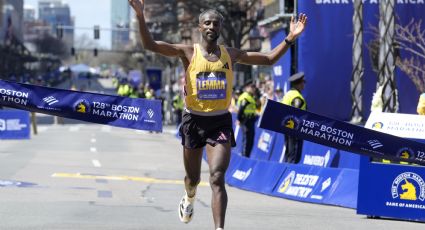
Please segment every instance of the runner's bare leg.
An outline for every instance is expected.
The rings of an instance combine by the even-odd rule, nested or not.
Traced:
[[[184,179],[186,192],[189,197],[193,197],[194,196],[196,192],[196,188],[200,181],[201,166],[202,160],[202,156],[203,148],[191,149],[189,149],[185,147],[183,147],[183,154],[184,166],[186,173],[186,175]]]
[[[206,148],[207,153],[210,175],[210,184],[212,191],[212,207],[213,217],[216,229],[224,227],[225,217],[228,199],[227,194],[225,187],[225,173],[228,167],[230,159],[230,151],[231,147],[229,142],[224,144],[218,144],[214,147],[208,144]]]

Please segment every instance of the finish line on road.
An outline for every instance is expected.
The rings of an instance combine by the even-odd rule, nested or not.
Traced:
[[[96,175],[90,174],[70,173],[54,173],[51,177],[58,178],[64,178],[85,179],[92,179],[97,180],[101,179],[106,180],[129,181],[135,181],[148,183],[159,184],[184,184],[182,180],[174,180],[160,179],[145,177],[122,176],[116,176]],[[202,186],[209,186],[209,183],[201,181],[199,185]]]

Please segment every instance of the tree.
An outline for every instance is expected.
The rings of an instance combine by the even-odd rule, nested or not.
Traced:
[[[396,23],[395,28],[395,42],[394,42],[396,62],[397,67],[406,74],[413,83],[419,92],[425,92],[425,29],[422,29],[422,20],[415,20],[413,19],[405,25],[401,25],[400,23]],[[368,45],[369,53],[372,63],[372,67],[375,72],[378,72],[379,46],[379,28],[370,25],[371,32],[375,35],[375,39],[371,40]],[[401,51],[405,51],[402,54]]]
[[[425,92],[425,29],[422,28],[422,20],[415,21],[413,18],[407,25],[403,25],[397,24],[395,29],[396,35],[396,47],[401,50],[404,50],[407,55],[404,58],[398,57],[396,61],[397,66],[412,80],[416,87],[419,92]]]
[[[58,56],[64,58],[70,55],[66,45],[62,40],[58,39],[47,33],[42,36],[41,37],[34,40],[34,43],[37,48],[38,53],[50,54]]]

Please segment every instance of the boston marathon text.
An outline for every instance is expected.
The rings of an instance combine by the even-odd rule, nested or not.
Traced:
[[[27,105],[28,103],[29,93],[25,92],[18,91],[7,89],[1,88],[3,89],[0,89],[1,100],[5,102],[9,102],[21,105]]]
[[[351,146],[354,138],[354,133],[351,133],[346,131],[322,124],[319,124],[319,123],[306,120],[303,120],[302,126],[300,130],[300,132],[308,135],[336,143],[347,146]]]
[[[138,121],[139,119],[139,115],[140,109],[139,107],[129,106],[118,105],[99,102],[93,102],[93,115],[95,115],[112,118],[128,120],[134,121]]]

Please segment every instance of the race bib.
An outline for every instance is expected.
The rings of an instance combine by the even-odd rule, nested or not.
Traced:
[[[202,73],[198,73],[196,81],[197,91],[197,95],[199,100],[214,100],[225,99],[226,97],[226,92],[227,84],[225,72],[200,72]]]

